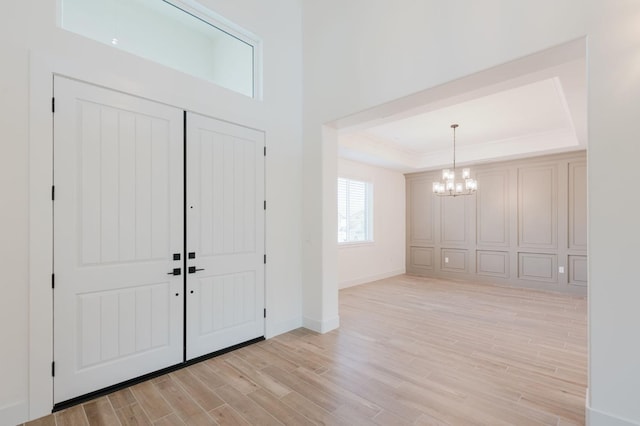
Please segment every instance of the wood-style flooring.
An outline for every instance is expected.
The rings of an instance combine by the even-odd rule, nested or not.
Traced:
[[[499,287],[483,284],[403,276],[392,278],[340,291],[340,329],[322,335],[299,329],[65,410],[32,422],[28,425],[268,425],[297,425],[316,424],[339,425],[584,425],[585,390],[587,378],[586,297]]]

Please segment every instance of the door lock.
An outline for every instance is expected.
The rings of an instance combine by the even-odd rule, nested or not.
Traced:
[[[197,268],[194,266],[189,266],[188,269],[188,273],[194,273],[198,271],[202,271],[205,269],[203,268]]]
[[[170,272],[166,274],[168,275],[172,275],[177,276],[181,275],[181,268],[175,268]]]

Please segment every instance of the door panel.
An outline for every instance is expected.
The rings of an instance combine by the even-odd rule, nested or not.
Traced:
[[[195,259],[188,259],[188,266],[203,269],[187,275],[187,358],[192,359],[264,335],[264,208],[264,133],[195,114],[189,113],[187,117],[187,214],[188,226],[187,251],[195,254]]]
[[[54,358],[56,362],[54,385],[54,402],[59,402],[181,362],[183,346],[183,276],[168,275],[169,271],[181,266],[181,262],[172,260],[172,254],[183,252],[183,119],[181,110],[72,80],[55,77],[56,104],[54,138],[54,178],[55,190],[54,215],[54,268],[56,283],[54,298]]]

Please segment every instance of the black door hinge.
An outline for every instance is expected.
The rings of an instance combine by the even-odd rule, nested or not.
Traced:
[[[266,318],[266,308],[264,308],[264,318]]]
[[[265,145],[264,150],[264,156],[266,156],[266,152],[267,150]]]
[[[51,200],[54,201],[55,199],[55,186],[52,186],[51,191]]]
[[[266,210],[266,199],[264,202],[264,210]]]
[[[52,109],[52,113],[55,113],[55,97],[52,97],[52,101],[51,105]]]
[[[267,262],[267,257],[265,253],[264,258],[264,264],[268,263]]]
[[[52,377],[55,377],[55,362],[56,361],[52,362],[51,367],[51,371]]]
[[[52,274],[51,279],[52,289],[55,289],[55,274]]]

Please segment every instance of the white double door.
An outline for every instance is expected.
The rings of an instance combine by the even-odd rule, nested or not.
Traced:
[[[54,153],[54,363],[54,403],[58,403],[264,335],[264,181],[264,133],[121,93],[55,76]]]

